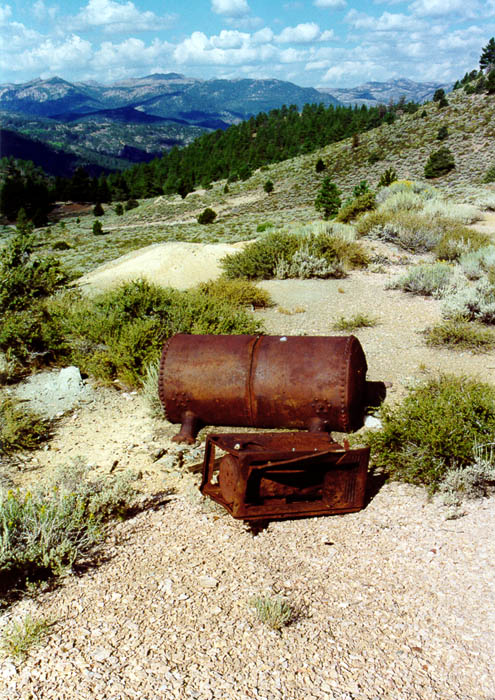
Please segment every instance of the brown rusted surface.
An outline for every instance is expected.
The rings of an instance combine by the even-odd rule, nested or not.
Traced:
[[[342,337],[318,336],[228,336],[179,334],[169,339],[162,352],[158,392],[169,421],[182,424],[181,431],[173,438],[178,442],[194,442],[197,432],[203,425],[275,428],[307,429],[313,432],[350,432],[362,426],[366,407],[375,403],[385,392],[383,382],[366,382],[366,359],[358,339],[353,336]]]
[[[234,433],[234,434],[209,434],[206,444],[201,491],[225,507],[233,517],[250,521],[326,515],[358,511],[364,504],[369,448],[350,450],[333,441],[329,435],[322,433]],[[217,458],[217,449],[225,454]]]

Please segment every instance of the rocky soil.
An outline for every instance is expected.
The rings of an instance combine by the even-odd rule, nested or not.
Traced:
[[[462,517],[453,519],[439,497],[430,500],[423,489],[371,479],[366,509],[354,514],[270,523],[264,530],[254,531],[199,495],[198,477],[184,468],[201,460],[201,441],[189,448],[170,442],[176,427],[151,416],[142,396],[117,385],[111,388],[92,385],[72,410],[59,418],[50,449],[34,453],[17,479],[25,483],[79,455],[97,472],[133,469],[142,494],[167,492],[131,520],[113,525],[96,566],[65,578],[59,587],[22,600],[2,615],[0,626],[29,612],[53,621],[48,637],[21,663],[9,658],[0,659],[0,698],[5,700],[124,699],[270,700],[495,700],[495,571],[495,498],[465,503]],[[400,399],[408,385],[439,369],[493,381],[495,353],[482,355],[427,349],[419,332],[440,318],[438,303],[385,288],[388,280],[403,270],[398,252],[387,251],[392,263],[379,272],[356,272],[342,280],[264,281],[278,306],[258,312],[270,334],[332,334],[335,319],[360,312],[375,316],[379,324],[356,332],[366,352],[370,379],[391,380],[390,400]],[[266,594],[286,598],[294,612],[292,622],[277,633],[258,620],[251,603],[253,596]]]

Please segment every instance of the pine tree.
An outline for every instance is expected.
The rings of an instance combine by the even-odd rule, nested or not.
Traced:
[[[315,200],[315,207],[317,211],[322,211],[325,219],[335,216],[341,205],[341,200],[340,196],[341,192],[337,188],[336,184],[331,182],[329,177],[325,177],[325,178]]]
[[[479,62],[480,68],[482,70],[491,70],[495,65],[495,39],[493,36],[489,41],[487,45],[483,47]]]

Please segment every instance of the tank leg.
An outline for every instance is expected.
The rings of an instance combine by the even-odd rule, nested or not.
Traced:
[[[201,426],[200,422],[195,414],[191,411],[186,411],[182,416],[182,425],[179,433],[175,435],[172,439],[173,442],[190,444],[194,444],[198,432]]]

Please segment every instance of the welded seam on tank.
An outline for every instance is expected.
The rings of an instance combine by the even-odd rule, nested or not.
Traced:
[[[352,343],[354,337],[352,335],[348,337],[342,359],[344,372],[340,372],[341,381],[340,390],[340,395],[341,405],[340,410],[342,422],[342,428],[343,432],[349,432],[348,409],[346,410],[346,390],[348,386],[349,379],[348,375],[349,367],[349,361],[348,363]]]
[[[253,370],[256,351],[262,336],[257,335],[250,347],[249,370],[248,369],[247,386],[248,402],[249,420],[251,426],[256,426],[254,412],[254,374]]]

